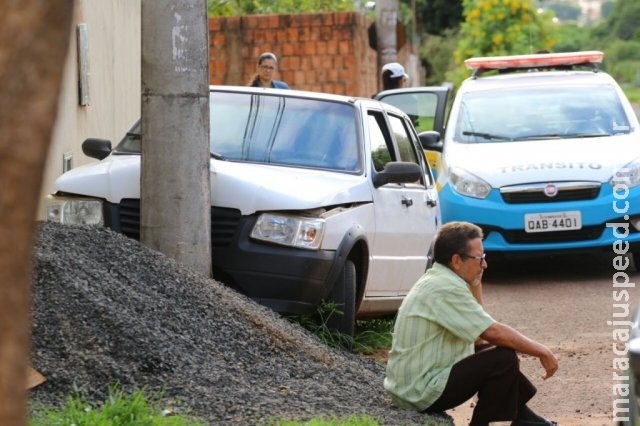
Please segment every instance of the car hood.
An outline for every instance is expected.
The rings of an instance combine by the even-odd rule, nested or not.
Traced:
[[[494,188],[525,183],[557,181],[608,181],[616,170],[640,156],[640,141],[636,134],[605,137],[505,142],[466,144],[451,142],[446,144],[443,156],[443,164],[461,168],[484,180]]]
[[[372,201],[371,187],[365,177],[343,173],[259,164],[211,160],[212,204],[218,207],[237,208],[245,215],[260,211],[285,210],[304,210],[348,203]],[[65,173],[56,180],[55,187],[57,191],[106,199],[111,202],[118,203],[124,198],[140,198],[140,156],[111,156],[99,163],[82,166]]]

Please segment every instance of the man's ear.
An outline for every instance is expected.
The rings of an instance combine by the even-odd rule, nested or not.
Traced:
[[[456,271],[460,269],[464,260],[461,255],[456,253],[451,258],[450,264],[450,268],[454,271]]]

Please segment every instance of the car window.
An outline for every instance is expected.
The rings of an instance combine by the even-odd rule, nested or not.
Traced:
[[[411,120],[418,133],[420,132],[434,129],[434,121],[436,114],[438,103],[438,96],[434,93],[400,93],[398,94],[392,94],[384,96],[383,102],[396,106],[407,114]]]
[[[383,170],[387,163],[395,160],[395,154],[393,151],[393,146],[388,137],[385,130],[386,126],[384,116],[380,111],[368,111],[368,125],[371,144],[371,152],[374,169],[379,172]]]
[[[613,134],[630,132],[629,121],[615,89],[611,86],[569,86],[559,87],[512,87],[498,90],[469,92],[463,95],[456,124],[455,139],[461,142],[478,143],[525,140],[540,138],[563,138],[608,136]]]
[[[313,99],[307,99],[267,94],[212,92],[210,105],[211,115],[211,151],[231,161],[246,161],[339,170],[357,173],[361,168],[360,140],[356,128],[356,120],[355,107],[351,104]]]
[[[141,122],[137,121],[115,148],[114,151],[120,153],[141,153],[141,135],[140,131],[141,127]]]
[[[412,136],[413,134],[407,126],[408,124],[405,120],[397,116],[390,114],[388,116],[389,121],[396,143],[398,147],[399,161],[416,163],[424,169],[426,165],[419,155],[424,155],[420,152],[416,151],[416,141]],[[415,183],[422,183],[420,180]]]

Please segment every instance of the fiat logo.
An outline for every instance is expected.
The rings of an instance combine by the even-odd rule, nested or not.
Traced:
[[[553,184],[547,184],[544,189],[544,192],[546,196],[551,198],[552,197],[556,196],[558,192],[558,188]]]

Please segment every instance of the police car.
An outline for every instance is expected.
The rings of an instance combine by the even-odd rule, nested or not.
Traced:
[[[633,254],[636,265],[640,264],[640,136],[638,120],[630,103],[616,81],[599,67],[604,55],[597,51],[470,58],[464,63],[474,73],[460,87],[453,102],[442,140],[439,133],[426,131],[420,135],[423,145],[430,154],[439,153],[437,177],[443,222],[462,220],[473,222],[482,227],[485,234],[484,247],[487,252],[506,253],[562,252],[600,249]],[[433,97],[428,88],[424,96]]]

